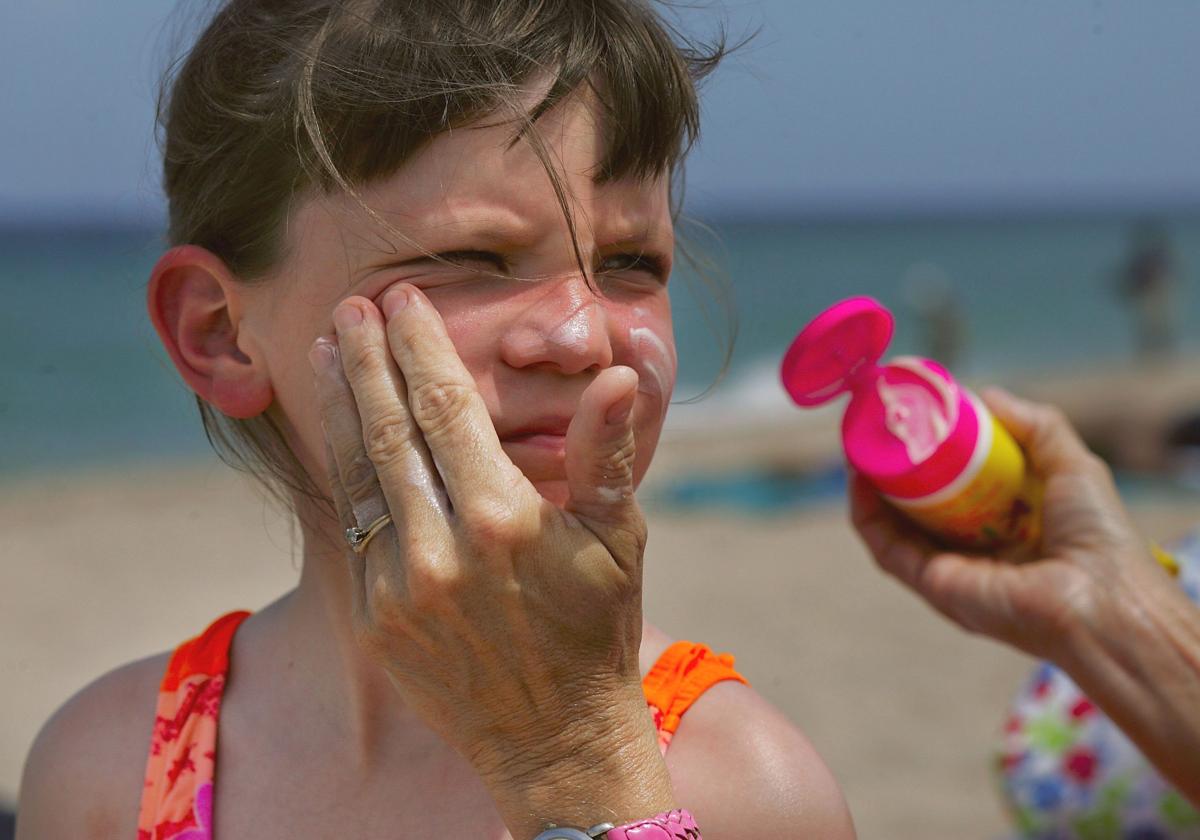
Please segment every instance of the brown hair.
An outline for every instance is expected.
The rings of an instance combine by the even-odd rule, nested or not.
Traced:
[[[726,50],[722,34],[710,45],[688,39],[656,13],[649,0],[229,0],[221,5],[188,54],[168,72],[160,94],[159,117],[171,244],[196,243],[222,258],[242,283],[260,283],[283,255],[285,224],[296,200],[314,192],[349,191],[391,174],[436,134],[501,111],[517,114],[514,142],[527,136],[545,163],[573,234],[574,226],[564,189],[533,129],[539,117],[582,86],[590,86],[607,116],[608,144],[597,180],[672,174],[675,216],[679,213],[679,166],[699,131],[696,83],[714,68]],[[326,501],[288,447],[284,433],[269,412],[251,419],[228,418],[196,396],[206,435],[223,461],[257,479],[268,494],[290,507],[287,491]],[[552,80],[546,93],[532,108],[517,106],[523,86],[543,77]]]

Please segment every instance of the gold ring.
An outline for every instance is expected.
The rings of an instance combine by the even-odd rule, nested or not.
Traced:
[[[390,513],[385,513],[370,524],[365,530],[356,526],[345,529],[345,536],[349,545],[354,552],[361,555],[366,549],[369,542],[378,532],[391,523],[392,517]]]

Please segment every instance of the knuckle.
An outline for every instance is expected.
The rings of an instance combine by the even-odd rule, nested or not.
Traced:
[[[1038,406],[1033,417],[1031,441],[1033,447],[1042,452],[1050,454],[1061,452],[1063,443],[1071,428],[1065,414],[1056,406],[1044,404]]]
[[[1045,432],[1050,433],[1057,432],[1069,426],[1069,421],[1062,409],[1055,405],[1043,404],[1039,410],[1039,425]]]
[[[410,358],[421,354],[423,348],[419,333],[412,328],[411,322],[405,319],[392,319],[387,322],[386,329],[389,344],[398,350],[401,354]]]
[[[520,524],[515,511],[505,501],[476,500],[463,512],[462,523],[466,538],[475,545],[485,547],[511,544],[520,537]]]
[[[369,650],[371,645],[386,645],[386,639],[394,634],[407,632],[408,618],[405,598],[403,594],[388,576],[381,574],[374,581],[368,590],[366,598],[370,622],[363,630],[364,639],[359,640]]]
[[[390,413],[370,419],[366,424],[364,430],[364,444],[367,458],[374,464],[389,464],[395,462],[412,449],[412,429],[410,424],[400,413]]]
[[[368,347],[361,347],[351,352],[342,351],[343,364],[347,378],[351,381],[360,380],[373,373],[377,365],[377,359]]]
[[[455,600],[464,587],[464,576],[455,564],[433,560],[426,560],[411,565],[407,572],[409,595],[412,610],[418,614],[427,614]]]
[[[471,388],[461,383],[434,382],[423,383],[410,390],[409,395],[411,408],[415,420],[427,434],[442,432],[455,427],[467,414],[473,398],[473,393]]]
[[[624,484],[632,481],[634,468],[635,454],[635,443],[631,434],[623,440],[615,447],[609,450],[595,465],[600,477],[607,483],[619,483]]]
[[[346,465],[343,472],[342,482],[348,498],[353,502],[360,502],[375,496],[378,486],[378,480],[375,465],[365,452],[358,450],[348,459],[344,461]]]

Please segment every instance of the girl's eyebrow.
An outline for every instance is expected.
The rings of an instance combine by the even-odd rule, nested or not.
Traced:
[[[403,233],[406,238],[395,238],[384,236],[360,239],[356,249],[364,264],[381,256],[395,257],[411,252],[414,260],[424,258],[420,249],[435,253],[448,247],[458,250],[464,243],[471,242],[493,247],[505,244],[518,246],[527,244],[540,237],[538,224],[516,212],[508,205],[488,203],[464,209],[427,212],[426,217]],[[407,214],[411,223],[418,209]]]
[[[361,261],[355,273],[362,275],[385,269],[396,269],[432,260],[431,255],[449,251],[482,250],[509,251],[533,246],[550,235],[558,235],[558,229],[551,231],[543,229],[536,221],[513,211],[511,207],[501,204],[472,207],[469,212],[449,213],[439,218],[435,216],[410,237],[415,245],[376,240],[373,244],[364,243],[359,249]],[[670,227],[665,231],[651,219],[637,213],[614,222],[611,230],[605,230],[604,219],[592,220],[589,226],[596,235],[597,245],[605,248],[644,245],[670,235]]]
[[[524,229],[497,227],[492,219],[476,228],[455,225],[433,228],[419,237],[412,237],[416,245],[388,243],[361,248],[362,260],[355,273],[364,274],[384,269],[394,269],[433,260],[431,255],[452,251],[481,250],[520,247],[530,243],[530,238]]]

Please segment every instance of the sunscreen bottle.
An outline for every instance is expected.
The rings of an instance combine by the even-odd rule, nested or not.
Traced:
[[[842,441],[849,464],[909,518],[950,544],[969,549],[988,550],[1011,544],[1034,544],[1039,539],[1041,484],[1027,469],[1022,450],[981,401],[934,361],[916,357],[901,357],[879,364],[895,330],[891,313],[871,297],[858,297],[839,302],[818,316],[798,334],[784,357],[781,373],[784,386],[797,405],[814,408],[848,392],[851,396],[842,421]]]

